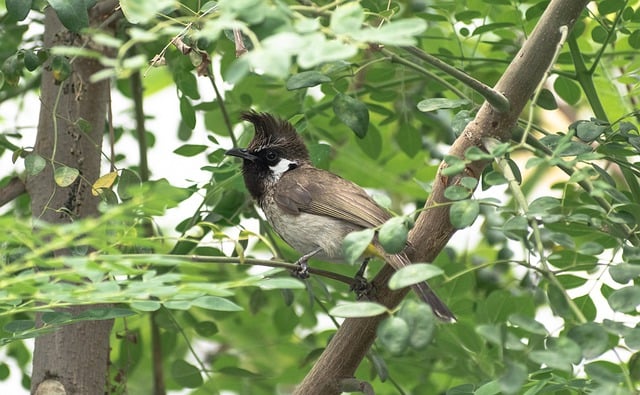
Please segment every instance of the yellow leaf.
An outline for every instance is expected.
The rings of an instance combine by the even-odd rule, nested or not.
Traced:
[[[102,176],[95,181],[92,187],[92,193],[94,196],[98,196],[100,192],[100,189],[107,189],[111,188],[115,181],[117,177],[117,171],[113,171]]]

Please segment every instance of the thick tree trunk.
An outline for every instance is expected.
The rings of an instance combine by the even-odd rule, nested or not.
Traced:
[[[500,113],[485,102],[473,122],[469,124],[451,148],[449,154],[461,157],[470,146],[483,146],[482,139],[486,137],[508,140],[517,119],[552,61],[561,36],[560,29],[563,25],[570,30],[589,0],[552,0],[529,38],[509,66],[495,88],[507,97],[510,103],[510,110]],[[351,377],[375,339],[377,326],[384,316],[363,319],[346,319],[319,359],[296,390],[295,395],[328,395],[340,393],[340,380]],[[449,220],[449,206],[431,207],[438,203],[445,202],[444,189],[458,180],[454,177],[448,178],[438,174],[434,183],[432,192],[425,206],[430,209],[422,211],[410,235],[410,240],[415,249],[409,254],[413,262],[431,262],[445,246],[455,231]],[[397,306],[408,291],[392,292],[385,286],[393,270],[386,264],[374,280],[380,302],[390,307]],[[479,177],[487,162],[476,162],[468,165],[465,176]]]
[[[85,217],[97,215],[98,198],[91,195],[91,183],[99,178],[102,142],[109,91],[109,81],[91,83],[88,78],[102,67],[96,60],[79,58],[71,62],[72,72],[69,78],[57,84],[50,69],[43,68],[41,87],[41,105],[35,151],[48,162],[45,170],[27,180],[27,186],[34,218],[51,223],[65,223]],[[55,393],[51,389],[64,388],[66,394],[104,394],[107,376],[109,352],[109,337],[113,323],[109,320],[69,324],[52,333],[37,337],[35,343],[31,392],[39,394]],[[47,49],[57,45],[83,45],[85,38],[64,28],[52,9],[48,7],[45,12],[44,44]],[[72,185],[64,188],[56,185],[53,174],[54,169],[62,165],[77,169],[81,174]],[[76,315],[92,306],[79,306],[66,310]],[[59,251],[58,255],[64,255],[66,251]],[[105,5],[103,0],[96,7]],[[88,131],[83,125],[89,125]],[[79,128],[79,120],[83,127]]]

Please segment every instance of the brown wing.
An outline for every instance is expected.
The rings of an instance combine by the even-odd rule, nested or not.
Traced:
[[[380,225],[390,218],[390,214],[382,208],[359,186],[332,173],[320,169],[308,167],[302,167],[286,172],[279,180],[275,194],[275,201],[282,209],[292,214],[303,212],[337,218],[351,222],[363,227],[375,227]]]

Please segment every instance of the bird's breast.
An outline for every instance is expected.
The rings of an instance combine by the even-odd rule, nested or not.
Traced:
[[[314,257],[322,260],[337,261],[343,261],[342,242],[347,234],[353,231],[362,229],[361,227],[336,218],[302,212],[295,214],[288,213],[278,207],[271,195],[267,194],[260,205],[268,221],[279,236],[299,253],[304,254],[322,248],[321,252],[317,253]]]

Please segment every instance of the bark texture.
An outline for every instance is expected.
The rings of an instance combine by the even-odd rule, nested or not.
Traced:
[[[474,119],[451,147],[448,153],[462,158],[466,150],[472,146],[482,147],[482,139],[490,137],[506,142],[511,136],[511,132],[521,112],[551,63],[561,36],[560,29],[564,25],[570,30],[589,0],[552,0],[532,33],[494,88],[505,95],[510,103],[510,110],[500,113],[485,102]],[[300,395],[328,395],[340,393],[340,380],[352,376],[375,339],[377,326],[384,316],[363,319],[346,319],[314,366],[293,394]],[[448,205],[422,211],[408,238],[414,247],[408,254],[413,262],[431,262],[445,246],[455,231],[450,222]],[[392,292],[385,286],[394,270],[386,264],[374,280],[380,302],[390,307],[397,306],[408,291]],[[445,201],[444,192],[447,187],[458,182],[459,177],[447,178],[438,173],[425,208]],[[473,162],[466,167],[464,176],[479,177],[488,162]]]
[[[98,198],[91,195],[91,184],[99,177],[103,134],[109,91],[109,81],[91,83],[88,78],[102,67],[96,60],[78,58],[71,62],[72,72],[69,78],[57,84],[48,65],[43,68],[41,87],[41,104],[35,151],[49,162],[43,172],[27,179],[26,186],[31,199],[31,205],[34,219],[51,223],[65,223],[85,217],[97,215]],[[64,326],[52,333],[37,337],[35,343],[31,392],[41,394],[51,393],[52,381],[60,383],[66,394],[105,394],[109,352],[109,337],[113,322],[109,320],[99,321],[90,321]],[[70,32],[63,27],[52,8],[48,7],[45,12],[44,47],[49,48],[58,45],[77,46],[86,44],[86,37]],[[62,165],[77,169],[81,173],[74,183],[67,187],[58,187],[54,181],[54,169]],[[99,24],[102,19],[101,11],[111,2],[99,1],[90,14],[93,26]],[[93,306],[77,306],[66,310],[75,315]],[[66,251],[58,251],[57,255],[65,255]]]

